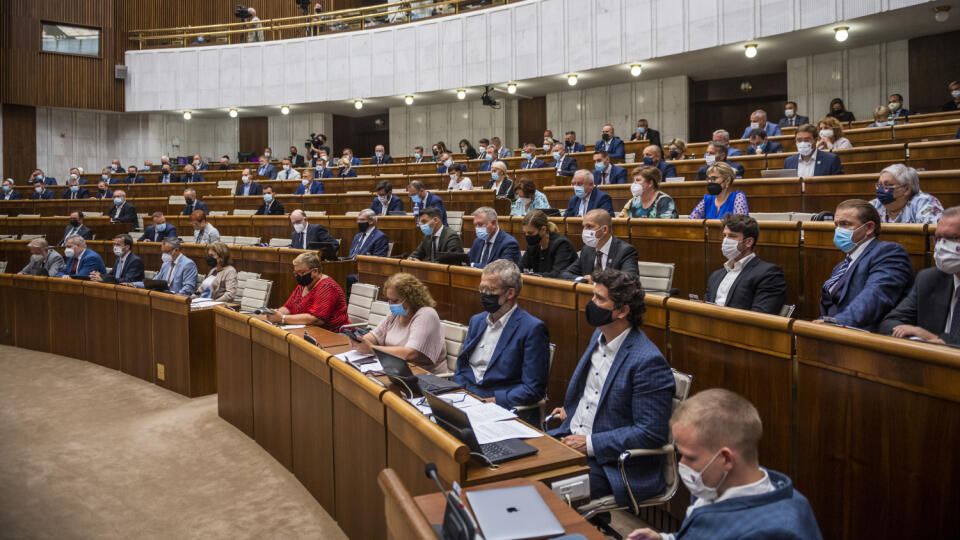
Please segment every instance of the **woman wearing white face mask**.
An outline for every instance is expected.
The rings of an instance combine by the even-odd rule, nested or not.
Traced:
[[[532,179],[524,177],[519,179],[515,190],[516,200],[512,203],[510,216],[525,216],[530,212],[537,209],[550,209],[549,202],[545,194],[536,189],[536,184]]]
[[[841,124],[836,118],[828,116],[823,118],[819,122],[819,137],[816,148],[822,150],[832,151],[853,148],[852,144],[847,138],[843,137],[843,129]]]
[[[620,213],[620,217],[647,218],[661,218],[674,219],[679,218],[675,203],[670,196],[659,190],[662,174],[656,167],[646,166],[634,169],[633,182],[630,186],[632,198],[628,200]]]
[[[464,176],[466,168],[461,164],[453,164],[448,167],[448,171],[450,180],[448,186],[448,190],[457,190],[468,191],[473,189],[473,185],[470,178]]]
[[[338,177],[340,178],[357,177],[357,171],[352,168],[352,160],[349,156],[345,156],[339,160],[339,170]]]

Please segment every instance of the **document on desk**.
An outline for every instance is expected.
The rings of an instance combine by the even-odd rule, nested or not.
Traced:
[[[511,439],[520,439],[542,437],[542,433],[516,420],[506,420],[477,424],[471,423],[476,437],[479,444],[486,444]]]
[[[203,308],[210,307],[223,304],[224,302],[205,300],[207,299],[202,299],[202,301],[196,301],[199,299],[194,299],[191,305],[191,308]]]
[[[354,367],[360,370],[361,373],[376,372],[382,372],[383,368],[380,362],[373,355],[367,354],[355,350],[351,350],[334,356],[350,364]]]
[[[292,324],[288,325],[284,325],[280,327],[280,328],[284,330],[288,330],[301,329],[306,327],[306,325],[301,324],[299,325],[295,324]]]

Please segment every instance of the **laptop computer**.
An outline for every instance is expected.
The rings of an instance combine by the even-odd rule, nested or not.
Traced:
[[[533,538],[551,537],[564,534],[564,528],[533,485],[507,488],[467,491],[466,497],[486,540],[517,540]]]
[[[169,283],[165,280],[145,279],[143,282],[145,290],[146,289],[163,292],[167,291],[169,288]]]
[[[760,171],[761,173],[761,178],[794,178],[798,177],[798,169],[765,169]]]
[[[426,390],[423,395],[427,399],[438,425],[456,437],[468,446],[471,452],[481,454],[491,463],[496,464],[536,454],[538,449],[519,439],[511,439],[480,445],[468,417],[465,413],[451,404]]]
[[[378,349],[374,349],[376,355],[381,364],[384,373],[391,380],[407,388],[412,392],[423,395],[427,392],[438,393],[444,393],[464,388],[463,386],[446,379],[427,373],[414,375],[405,360],[401,358]]]
[[[438,263],[443,264],[458,266],[470,266],[471,263],[468,254],[462,252],[438,252]]]

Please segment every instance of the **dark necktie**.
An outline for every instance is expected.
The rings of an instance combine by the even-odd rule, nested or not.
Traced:
[[[79,256],[76,256],[74,259],[70,274],[75,275],[77,271],[78,267],[79,260]]]
[[[115,270],[114,274],[116,278],[119,278],[122,274],[122,269],[124,262],[125,258],[120,258],[115,266]]]
[[[952,314],[951,326],[950,331],[950,336],[954,338],[956,341],[960,341],[960,287],[957,287],[954,293],[956,299]]]
[[[438,260],[439,238],[438,234],[433,237],[432,261],[435,262]]]
[[[844,276],[852,260],[848,255],[844,260],[844,261],[837,265],[829,279],[825,282],[823,287],[824,291],[832,294],[834,289]]]
[[[599,248],[596,252],[596,258],[595,262],[594,271],[598,271],[603,270],[603,258],[602,260],[603,255]]]
[[[492,243],[489,239],[485,243],[484,248],[481,254],[480,265],[484,266],[488,263],[488,258],[492,250]]]

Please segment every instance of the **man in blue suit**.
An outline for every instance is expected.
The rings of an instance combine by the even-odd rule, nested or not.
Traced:
[[[272,180],[275,180],[277,176],[277,170],[273,165],[269,164],[267,158],[264,156],[260,156],[259,161],[259,165],[257,169],[257,174],[258,178],[268,178]],[[245,169],[243,173],[244,174],[249,176],[249,169]]]
[[[524,146],[521,154],[524,160],[521,165],[520,169],[529,169],[546,168],[548,165],[536,157],[537,147],[531,143],[526,143]]]
[[[778,123],[780,127],[796,127],[810,122],[808,117],[797,114],[798,106],[795,101],[787,101],[785,107],[785,116]]]
[[[518,297],[522,287],[522,275],[517,265],[509,260],[501,259],[492,262],[483,269],[479,286],[484,312],[471,316],[468,332],[458,359],[453,380],[469,391],[483,398],[493,398],[497,404],[507,408],[535,404],[545,396],[549,373],[549,331],[545,324],[518,306]]]
[[[742,178],[745,172],[743,166],[737,163],[731,162],[727,160],[727,156],[728,148],[717,142],[712,142],[708,144],[705,156],[706,164],[698,169],[696,180],[706,180],[706,172],[708,168],[718,162],[724,162],[731,166],[736,171],[736,178]]]
[[[252,181],[253,179],[250,173],[250,169],[244,169],[242,172],[241,181],[236,190],[236,196],[253,196],[262,195],[263,192],[261,184]]]
[[[866,200],[852,199],[840,203],[835,212],[834,222],[836,226],[834,244],[847,255],[833,270],[831,275],[823,285],[820,293],[821,318],[813,322],[829,322],[874,331],[877,326],[908,292],[914,278],[912,265],[907,251],[897,243],[877,240],[881,227],[880,216],[874,207]]]
[[[439,163],[441,163],[437,170],[437,174],[448,174],[448,170],[454,163],[451,153],[444,151],[439,156]]]
[[[34,183],[34,192],[31,199],[54,199],[54,192],[47,189],[42,180],[36,178],[33,183]]]
[[[109,189],[106,181],[100,180],[97,185],[97,190],[93,192],[92,197],[96,199],[105,200],[103,199],[109,200],[113,198],[113,191]]]
[[[840,159],[836,154],[816,149],[815,144],[818,132],[816,127],[810,124],[804,124],[797,129],[795,141],[799,152],[784,159],[783,169],[798,169],[798,177],[804,177],[834,175],[844,175]]]
[[[195,190],[191,188],[184,189],[183,195],[185,202],[185,206],[181,215],[186,216],[190,216],[195,210],[202,210],[204,214],[209,215],[209,210],[207,205],[202,201],[197,200],[197,195]]]
[[[296,195],[313,194],[323,194],[325,191],[325,187],[322,181],[314,179],[314,174],[313,169],[305,169],[301,178],[300,184],[295,192]]]
[[[728,148],[727,156],[730,157],[738,156],[744,153],[740,150],[730,146],[730,133],[723,129],[718,129],[713,132],[711,141],[713,142],[722,144]]]
[[[82,186],[89,183],[87,179],[82,177],[82,174],[79,168],[74,167],[70,169],[70,173],[68,177],[68,184],[70,179],[76,179],[78,184]]]
[[[128,184],[140,184],[145,183],[144,177],[138,174],[137,169],[135,165],[130,165],[127,170],[127,176],[124,176],[123,183]]]
[[[314,177],[319,180],[325,178],[333,178],[334,174],[331,168],[328,167],[328,160],[326,154],[320,154],[314,161]]]
[[[181,243],[179,238],[166,238],[161,245],[161,258],[163,262],[155,277],[156,280],[166,280],[169,288],[164,292],[186,296],[190,296],[196,292],[198,271],[196,265],[192,260],[181,253]],[[143,281],[130,282],[134,286],[140,288],[144,287]]]
[[[663,158],[662,150],[659,146],[649,145],[642,151],[642,163],[647,166],[652,166],[657,167],[660,171],[663,179],[673,178],[678,176],[675,167]]]
[[[144,265],[142,261],[136,254],[132,253],[133,240],[129,234],[119,234],[113,238],[113,252],[117,258],[109,274],[116,283],[129,283],[144,280]],[[103,281],[102,276],[91,273],[91,281]]]
[[[520,257],[519,244],[513,236],[502,231],[498,226],[498,215],[492,207],[480,207],[472,213],[473,221],[477,237],[468,253],[471,265],[476,268],[483,268],[492,261],[504,259],[519,265]]]
[[[480,172],[490,172],[492,163],[498,160],[496,147],[490,145],[485,148],[484,153],[482,157],[484,161],[477,170]]]
[[[627,174],[626,169],[620,167],[612,164],[608,153],[604,150],[594,151],[593,155],[594,167],[593,176],[595,185],[623,184],[627,183]]]
[[[553,166],[556,170],[557,177],[558,176],[572,177],[577,169],[577,163],[575,159],[566,155],[565,144],[557,142],[552,147]]]
[[[780,153],[784,152],[782,144],[775,141],[769,141],[765,131],[759,129],[752,130],[748,135],[750,142],[746,152],[747,155],[762,155]]]
[[[612,200],[609,195],[599,190],[595,186],[592,172],[584,169],[580,169],[575,173],[571,183],[574,189],[574,194],[569,201],[564,217],[583,217],[587,212],[596,208],[601,208],[613,215]]]
[[[358,232],[352,240],[348,257],[352,259],[359,255],[369,255],[383,257],[387,256],[389,248],[389,241],[387,236],[381,230],[377,228],[377,214],[370,209],[364,209],[358,214],[357,218]]]
[[[779,125],[767,121],[767,115],[765,111],[761,109],[759,109],[751,113],[750,120],[751,124],[745,129],[741,139],[745,139],[748,138],[750,132],[754,129],[760,129],[765,131],[769,137],[782,135]]]
[[[196,172],[193,165],[188,164],[184,166],[184,175],[178,181],[186,183],[199,182],[204,182],[205,180],[202,174]]]
[[[371,159],[370,164],[375,165],[392,164],[394,159],[389,155],[385,154],[385,147],[381,144],[375,145],[375,151],[374,155]]]
[[[78,184],[78,180],[74,178],[70,178],[68,181],[67,189],[64,190],[62,197],[64,199],[86,199],[90,197],[89,191]]]
[[[164,213],[157,211],[152,214],[152,225],[146,227],[143,235],[139,241],[156,242],[160,242],[169,237],[178,237],[177,231],[174,225],[166,223]]]
[[[342,158],[348,160],[351,164],[351,166],[359,166],[363,164],[360,158],[355,157],[351,148],[348,147],[343,149],[342,154]]]
[[[626,449],[658,449],[666,444],[675,385],[671,369],[661,353],[642,330],[642,315],[645,310],[644,293],[639,278],[616,270],[608,269],[593,274],[594,288],[593,297],[586,307],[586,322],[597,328],[569,383],[563,406],[552,411],[564,423],[548,433],[570,447],[589,456],[591,499],[613,494],[619,505],[628,505],[630,500],[618,466],[618,456]],[[636,500],[643,500],[661,492],[665,485],[662,470],[664,456],[641,456],[626,462],[626,476]]]
[[[66,260],[64,265],[58,274],[58,277],[83,276],[89,276],[92,271],[103,273],[107,272],[103,261],[99,255],[91,249],[87,249],[86,242],[82,236],[78,235],[74,235],[67,238],[64,244],[65,248],[64,253]]]
[[[403,212],[403,204],[400,198],[392,194],[392,184],[390,180],[380,180],[376,187],[376,196],[371,203],[370,208],[376,215],[389,215],[390,212]]]
[[[38,180],[42,182],[46,186],[57,185],[57,180],[53,177],[46,177],[41,169],[35,169],[31,175],[29,183],[34,183]]]
[[[808,500],[794,488],[790,478],[782,473],[761,467],[759,463],[759,447],[763,426],[759,413],[750,402],[729,390],[713,388],[698,393],[684,401],[673,414],[669,422],[680,459],[680,477],[694,498],[676,535],[662,535],[649,528],[635,530],[628,536],[632,540],[661,540],[677,538],[728,540],[748,538],[821,540],[822,536]]]
[[[594,151],[603,150],[607,152],[612,160],[619,162],[625,161],[625,147],[623,141],[615,135],[613,126],[609,124],[605,124],[602,129],[601,139],[596,142],[594,146]]]
[[[2,183],[2,192],[0,192],[0,200],[14,200],[21,199],[22,195],[14,189],[14,187],[12,179],[5,179]]]
[[[409,183],[407,187],[407,191],[413,203],[413,213],[415,217],[415,221],[419,222],[419,216],[421,208],[433,207],[437,208],[441,214],[441,221],[443,225],[447,225],[447,214],[442,199],[438,196],[428,191],[422,181],[414,180]]]
[[[574,153],[587,151],[584,145],[576,140],[576,135],[575,131],[571,130],[565,133],[565,139],[564,143],[565,153]]]
[[[903,103],[904,99],[902,95],[898,93],[893,93],[888,98],[888,109],[893,116],[906,118],[915,113],[907,109],[906,109]]]

